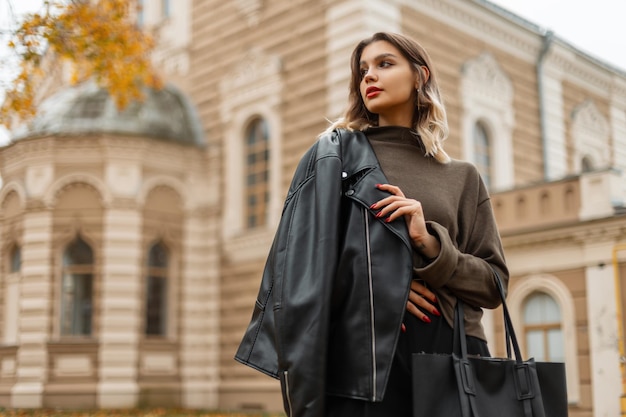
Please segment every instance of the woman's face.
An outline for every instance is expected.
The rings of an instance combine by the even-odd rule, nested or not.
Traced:
[[[360,69],[362,78],[360,84],[360,93],[367,109],[371,112],[379,116],[378,126],[393,125],[411,127],[415,106],[416,90],[419,86],[418,74],[410,63],[395,46],[386,41],[376,41],[363,48],[360,60]]]

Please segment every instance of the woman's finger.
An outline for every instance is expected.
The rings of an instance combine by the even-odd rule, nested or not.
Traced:
[[[436,295],[421,282],[418,280],[412,280],[410,287],[411,290],[424,298],[428,300],[433,304],[437,302]]]
[[[407,310],[422,320],[425,315],[423,311],[429,312],[436,316],[440,316],[441,314],[434,304],[436,303],[436,298],[435,294],[422,284],[417,281],[412,281],[407,306]]]
[[[406,196],[404,194],[399,187],[389,184],[377,184],[376,187],[381,190],[390,192],[391,193],[397,196],[404,197]]]
[[[431,319],[424,313],[419,309],[412,303],[408,301],[407,304],[407,311],[419,319],[427,323],[431,323]]]

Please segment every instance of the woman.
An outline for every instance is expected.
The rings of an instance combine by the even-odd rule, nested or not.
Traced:
[[[358,44],[352,55],[352,75],[348,109],[344,118],[334,124],[308,151],[299,164],[286,199],[283,214],[267,262],[252,319],[235,359],[281,380],[285,410],[289,416],[410,416],[412,411],[411,378],[428,378],[428,375],[411,375],[410,355],[415,352],[451,353],[453,314],[457,298],[464,301],[469,354],[489,355],[481,322],[482,308],[495,308],[501,303],[491,268],[497,269],[507,284],[508,273],[488,194],[474,166],[450,159],[441,146],[449,130],[433,69],[426,51],[413,40],[398,34],[378,33]]]

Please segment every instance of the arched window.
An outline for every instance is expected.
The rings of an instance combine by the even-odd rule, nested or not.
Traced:
[[[247,228],[252,228],[264,226],[266,221],[269,198],[269,135],[267,122],[261,118],[256,118],[249,123],[246,132],[246,141],[245,145],[246,163],[245,209],[245,224]]]
[[[63,267],[61,297],[61,335],[90,335],[92,330],[92,321],[93,275],[94,265],[92,248],[79,237],[66,247],[63,257]]]
[[[148,254],[146,288],[145,327],[145,334],[152,336],[165,336],[167,333],[167,303],[168,285],[167,281],[168,275],[169,255],[167,247],[161,242],[157,242],[150,249]]]
[[[533,357],[538,361],[550,361],[561,362],[565,361],[565,350],[564,341],[561,323],[562,321],[561,313],[558,303],[549,295],[542,292],[534,292],[526,299],[523,309],[525,342],[526,344],[526,351],[529,357]]]
[[[170,0],[161,0],[161,12],[162,18],[169,18],[171,15],[171,7]]]
[[[486,128],[482,123],[478,122],[474,127],[473,137],[474,151],[474,162],[481,175],[486,186],[490,188],[491,182],[491,170],[490,141]]]
[[[145,22],[145,1],[143,0],[137,0],[137,9],[136,7],[137,15],[137,25],[140,27],[144,26]]]
[[[583,173],[585,173],[592,172],[594,169],[593,162],[591,158],[587,155],[582,158],[581,163],[581,169]]]
[[[20,292],[21,248],[15,243],[8,252],[8,273],[3,283],[2,293],[3,307],[0,311],[3,315],[2,319],[3,323],[2,330],[2,342],[6,345],[18,345],[18,334],[20,307]]]
[[[527,208],[526,199],[524,196],[520,196],[517,200],[516,209],[516,216],[521,219],[525,218],[527,214]]]
[[[542,215],[546,215],[550,214],[551,210],[551,203],[550,196],[548,192],[543,192],[540,197],[540,211]]]
[[[21,269],[21,248],[17,245],[12,248],[10,255],[10,272],[13,273],[19,272]]]

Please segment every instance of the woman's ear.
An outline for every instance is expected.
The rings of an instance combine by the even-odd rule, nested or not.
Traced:
[[[416,72],[416,80],[415,89],[418,90],[422,88],[422,86],[426,84],[430,76],[430,72],[427,66],[424,65],[419,67],[418,68]]]

